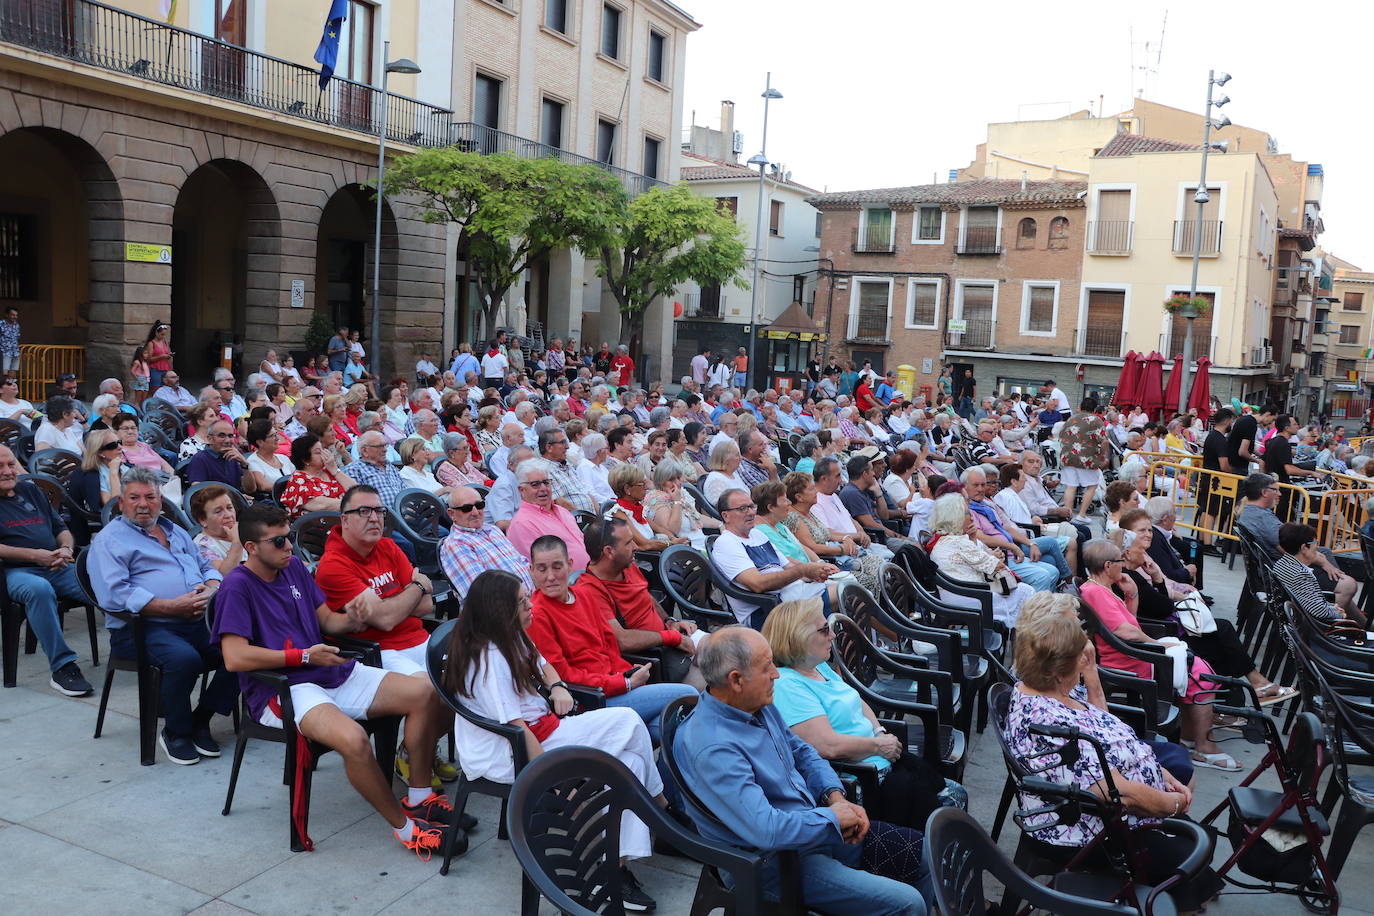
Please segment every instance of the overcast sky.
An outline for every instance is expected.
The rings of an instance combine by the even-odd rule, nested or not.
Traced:
[[[1366,269],[1374,269],[1374,179],[1369,157],[1374,121],[1357,113],[1371,87],[1369,37],[1374,27],[1374,12],[1367,3],[1302,4],[1221,0],[1204,3],[1009,3],[1004,0],[935,4],[913,0],[850,0],[840,3],[811,0],[675,0],[704,26],[688,38],[684,121],[718,128],[720,100],[736,101],[736,129],[744,133],[743,161],[759,150],[766,71],[785,98],[770,105],[768,158],[785,164],[798,182],[830,191],[927,183],[969,163],[990,122],[1052,118],[1102,103],[1107,114],[1128,108],[1133,86],[1151,100],[1198,112],[1204,106],[1208,68],[1232,73],[1224,92],[1234,100],[1223,110],[1234,122],[1266,131],[1277,139],[1280,152],[1325,166],[1323,248]],[[1157,68],[1154,64],[1166,9],[1167,22]]]

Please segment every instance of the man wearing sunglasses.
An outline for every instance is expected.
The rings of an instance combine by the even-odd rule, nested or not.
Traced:
[[[448,535],[440,546],[439,555],[441,565],[456,595],[461,599],[465,598],[472,581],[482,572],[489,569],[505,570],[519,576],[528,591],[533,592],[534,587],[529,570],[529,561],[518,552],[501,529],[486,520],[486,503],[472,487],[458,486],[452,490],[447,498],[448,514],[452,524]]]
[[[424,681],[431,703],[428,713],[437,724],[443,716],[443,707],[430,686],[425,655],[428,634],[419,618],[433,612],[433,584],[415,567],[396,543],[384,534],[385,509],[376,488],[361,483],[348,489],[340,501],[341,523],[330,532],[315,575],[331,611],[346,616],[360,627],[355,636],[380,645],[381,665],[385,670]],[[420,776],[428,773],[430,761],[417,752],[414,757]],[[408,745],[403,745],[404,762],[398,765],[407,779],[411,773]]]
[[[290,529],[285,513],[278,506],[261,504],[240,514],[238,525],[248,559],[226,579],[217,602],[214,638],[219,639],[228,667],[237,672],[272,670],[287,677],[297,726],[302,734],[341,753],[351,785],[390,823],[398,840],[425,859],[440,845],[449,810],[428,783],[428,754],[437,733],[437,720],[432,716],[433,692],[426,681],[359,664],[341,656],[337,647],[323,643],[323,634],[339,635],[358,632],[361,624],[353,615],[335,613],[303,564],[293,556]],[[356,721],[389,714],[405,716],[405,741],[417,749],[419,784],[398,804],[388,780],[378,769],[367,735]],[[242,689],[250,711],[263,724],[280,725],[280,710],[275,690],[241,674]]]
[[[215,369],[213,375],[213,386],[219,394],[224,411],[236,420],[248,413],[249,408],[245,400],[235,392],[235,378],[230,370],[222,367]],[[248,379],[249,387],[253,384],[254,376],[250,375]]]

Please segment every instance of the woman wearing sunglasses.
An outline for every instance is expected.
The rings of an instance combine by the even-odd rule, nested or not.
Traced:
[[[114,432],[108,429],[92,430],[85,438],[80,469],[73,474],[68,483],[68,489],[74,500],[84,509],[98,515],[106,501],[119,497],[121,473],[125,465],[119,443]]]

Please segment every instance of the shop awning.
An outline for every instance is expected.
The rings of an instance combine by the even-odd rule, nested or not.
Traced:
[[[781,340],[822,341],[828,339],[821,324],[810,317],[799,302],[794,301],[772,323],[759,329],[759,336],[770,340]]]

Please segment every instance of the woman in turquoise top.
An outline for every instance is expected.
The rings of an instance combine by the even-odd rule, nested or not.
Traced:
[[[830,436],[829,431],[822,430],[815,433],[810,433],[803,436],[798,440],[797,449],[799,458],[793,470],[798,472],[813,473],[816,462],[824,454],[820,438],[823,434],[827,440],[827,445]]]
[[[942,778],[927,762],[910,752],[897,737],[887,732],[867,703],[828,666],[833,635],[817,598],[784,602],[770,610],[761,632],[769,644],[780,676],[775,683],[773,703],[790,729],[826,759],[869,763],[879,769],[879,797],[862,800],[871,817],[921,830],[933,809],[945,805],[967,809],[967,793],[959,784]]]
[[[781,524],[791,511],[792,505],[786,494],[784,483],[779,480],[769,480],[754,486],[751,491],[757,512],[755,528],[763,533],[781,556],[793,562],[802,563],[821,562],[818,556],[802,545],[793,532]]]

